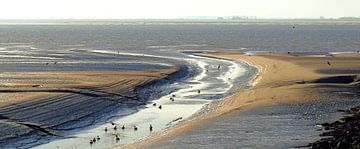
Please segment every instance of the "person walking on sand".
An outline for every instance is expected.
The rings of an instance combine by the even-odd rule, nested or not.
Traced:
[[[153,131],[153,127],[150,123],[149,129],[151,133]]]
[[[125,128],[124,124],[121,129],[124,130]]]

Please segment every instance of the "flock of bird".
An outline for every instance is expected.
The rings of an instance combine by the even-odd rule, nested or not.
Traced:
[[[93,144],[100,141],[102,139],[98,136],[96,137],[95,137],[89,141],[90,145],[94,145]],[[112,129],[115,131],[117,131],[118,127],[116,126],[118,125],[113,122],[111,122],[111,124],[113,127]],[[176,95],[173,94],[172,96],[171,94],[170,101],[174,102],[175,100]],[[115,139],[117,142],[120,141],[120,137],[116,134],[114,134],[115,138]],[[150,123],[149,127],[149,131],[151,132],[153,131],[153,127]],[[108,127],[105,127],[104,130],[105,134],[106,133],[109,131]],[[134,125],[133,127],[134,131],[137,131],[138,129],[138,127]],[[124,130],[125,130],[125,125],[122,125],[121,129]],[[160,105],[157,107],[161,110],[162,109],[162,105]],[[153,103],[153,106],[157,106],[157,104],[155,103]],[[197,93],[200,94],[200,90],[197,90]]]
[[[90,145],[92,145],[97,142],[99,142],[101,138],[98,136],[96,137],[95,137],[89,141]],[[174,94],[173,93],[170,97],[170,101],[174,102],[175,100],[176,95]],[[116,131],[117,131],[118,127],[117,129],[117,124],[116,124],[113,122],[111,122],[112,127],[113,125],[113,130]],[[117,142],[120,141],[120,137],[116,134],[115,135],[114,133],[115,139]],[[153,131],[153,127],[150,123],[149,127],[149,131],[151,132]],[[134,131],[137,131],[138,129],[138,127],[134,125],[133,127]],[[108,129],[106,126],[104,129],[105,133],[109,132],[108,131]],[[122,125],[121,129],[124,130],[125,130],[125,125]],[[162,105],[160,105],[157,107],[161,110],[162,109]],[[151,104],[155,107],[158,105],[155,103]],[[199,90],[197,90],[197,93],[199,94],[202,92]],[[219,64],[217,68],[219,70],[221,66]]]
[[[95,137],[89,141],[90,145],[92,145],[97,142],[99,142],[101,138],[98,136],[96,137]],[[111,122],[111,125],[113,125],[113,129],[112,127],[113,131],[115,131],[116,132],[118,128],[117,126],[118,125],[113,122]],[[120,141],[120,136],[119,138],[118,134],[114,134],[115,138],[115,139],[117,142]],[[153,131],[153,127],[150,123],[149,127],[149,131],[151,132]],[[106,133],[109,131],[108,127],[105,127],[104,130],[105,134]],[[133,126],[134,131],[137,131],[138,129],[138,127],[137,126]],[[125,125],[122,125],[121,129],[124,130],[125,130]]]

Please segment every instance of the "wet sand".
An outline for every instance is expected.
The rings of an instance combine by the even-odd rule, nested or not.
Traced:
[[[225,52],[219,53],[207,53],[206,55],[229,59],[246,61],[259,69],[260,73],[254,81],[254,86],[246,90],[237,93],[213,106],[215,110],[198,118],[187,121],[160,133],[154,135],[143,140],[127,146],[129,148],[140,148],[161,146],[164,141],[168,140],[195,130],[202,129],[206,129],[206,125],[223,117],[232,115],[236,115],[242,112],[261,107],[266,107],[278,105],[298,103],[301,104],[314,102],[328,98],[337,99],[331,92],[336,88],[352,88],[357,82],[357,76],[356,72],[360,69],[360,55],[345,55],[347,54],[329,56],[303,55],[283,54],[261,55],[248,55],[241,53]]]
[[[0,146],[7,147],[17,147],[26,148],[49,141],[48,139],[59,138],[63,138],[69,131],[90,126],[105,120],[110,117],[103,116],[108,112],[115,112],[122,103],[133,102],[140,102],[136,92],[136,88],[166,77],[170,74],[175,72],[179,69],[175,67],[174,68],[161,70],[127,71],[85,71],[43,72],[23,72],[1,73],[0,76],[0,128],[2,134],[0,137]]]

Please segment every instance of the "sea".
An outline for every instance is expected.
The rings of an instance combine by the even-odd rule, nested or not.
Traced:
[[[226,51],[255,52],[297,52],[323,55],[330,53],[357,53],[360,49],[360,22],[352,21],[295,21],[291,20],[283,21],[247,21],[243,22],[179,21],[113,20],[109,21],[97,20],[88,21],[84,20],[36,21],[0,21],[0,73],[17,72],[62,71],[109,70],[143,70],[164,69],[175,66],[180,66],[179,72],[170,76],[166,79],[141,88],[137,92],[142,98],[141,102],[121,105],[109,115],[96,121],[80,122],[90,124],[80,128],[72,123],[71,130],[60,132],[61,137],[34,135],[30,135],[2,137],[0,147],[15,148],[106,148],[125,145],[150,136],[154,133],[162,131],[202,113],[209,111],[212,103],[222,100],[236,92],[251,87],[251,80],[257,75],[257,70],[245,62],[214,58],[201,55],[200,52]],[[200,130],[168,141],[158,148],[206,148],[210,147],[219,148],[287,148],[303,146],[319,138],[316,124],[340,115],[331,111],[335,106],[325,106],[321,103],[314,104],[286,105],[261,109],[231,117],[225,117],[214,123],[210,124],[209,128],[218,128]],[[140,130],[125,129],[125,131],[104,133],[104,127],[113,127],[110,122],[120,126],[124,125],[131,128],[136,125]],[[309,118],[303,112],[320,107],[324,113],[312,113],[319,115]],[[88,141],[96,136],[100,136],[101,140],[91,146]],[[0,119],[1,130],[11,129],[5,121]],[[162,110],[152,107],[153,102],[164,106]],[[350,100],[340,105],[353,105],[354,101]],[[149,132],[148,127],[151,123],[155,131]],[[121,137],[120,142],[114,139],[115,134]],[[229,127],[239,131],[229,132]],[[169,97],[175,97],[175,102],[170,101]],[[7,109],[0,108],[0,113]],[[6,82],[5,77],[0,83]],[[104,108],[108,115],[109,109]]]

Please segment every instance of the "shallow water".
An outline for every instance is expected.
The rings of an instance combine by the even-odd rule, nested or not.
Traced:
[[[223,117],[205,126],[205,128],[199,129],[184,135],[166,140],[166,142],[158,146],[152,147],[153,148],[175,148],[217,148],[221,149],[230,148],[271,148],[275,149],[284,148],[295,148],[307,146],[310,143],[320,139],[319,135],[322,128],[316,125],[322,123],[337,120],[341,115],[336,109],[346,109],[360,104],[360,101],[354,98],[349,98],[342,101],[334,100],[316,102],[301,104],[289,104],[255,109],[237,114]]]

